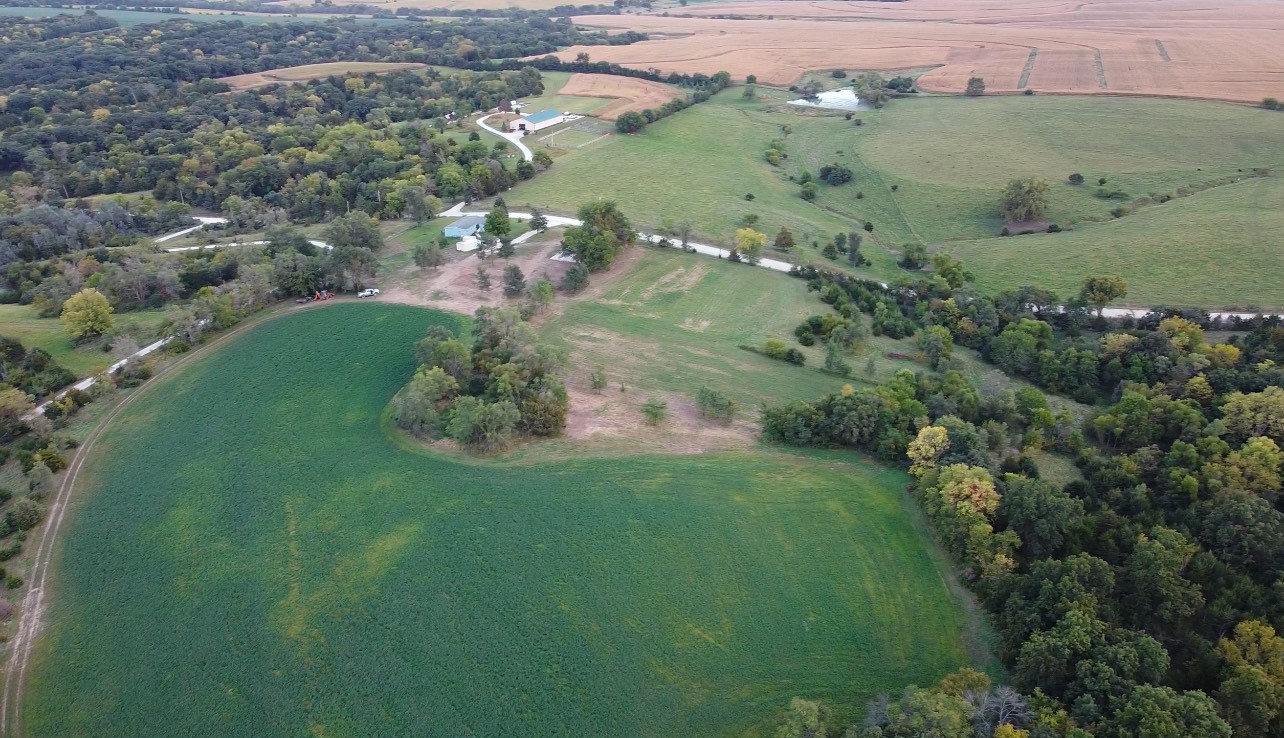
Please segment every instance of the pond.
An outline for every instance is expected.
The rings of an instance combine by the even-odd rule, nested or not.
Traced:
[[[852,88],[843,88],[821,92],[814,98],[802,98],[789,101],[789,104],[805,107],[844,110],[858,110],[863,109],[859,98]]]

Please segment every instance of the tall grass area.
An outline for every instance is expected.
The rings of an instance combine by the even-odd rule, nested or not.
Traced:
[[[431,323],[460,327],[459,317],[401,306],[350,303],[307,310],[269,322],[150,388],[102,437],[67,525],[25,709],[29,736],[364,735],[661,736],[771,734],[776,713],[794,695],[818,696],[848,719],[876,692],[931,682],[966,661],[961,613],[916,523],[902,473],[835,454],[793,455],[766,449],[750,454],[599,459],[527,465],[462,461],[408,448],[387,435],[382,411],[413,368],[411,346]]]
[[[906,243],[964,252],[986,290],[1031,283],[1072,291],[1086,275],[1114,271],[1129,278],[1132,299],[1220,307],[1246,304],[1284,306],[1284,289],[1272,278],[1284,237],[1272,213],[1284,206],[1274,174],[1268,183],[1223,185],[1161,206],[1145,207],[1108,226],[1113,209],[1136,198],[1175,194],[1179,188],[1197,189],[1284,163],[1284,128],[1270,111],[1219,103],[1134,98],[1023,96],[973,98],[928,96],[893,100],[885,109],[857,112],[861,127],[841,115],[800,112],[785,105],[786,94],[763,90],[747,101],[737,88],[652,125],[637,136],[615,136],[585,149],[566,151],[549,171],[517,187],[506,199],[564,212],[596,197],[611,197],[645,227],[688,218],[702,238],[727,243],[747,213],[759,216],[758,229],[773,235],[784,224],[803,246],[787,259],[828,264],[809,244],[872,223],[864,251],[874,264],[862,273],[890,280],[905,274],[893,264]],[[997,205],[1006,182],[1019,177],[1038,177],[1050,181],[1048,220],[1075,233],[1052,234],[1030,249],[1031,239],[998,240],[1003,224]],[[836,187],[821,185],[815,204],[804,201],[791,177],[827,164],[840,164],[853,170],[853,182]],[[764,162],[765,148],[775,138],[784,138],[787,158],[779,169]],[[1190,268],[1150,268],[1172,257],[1173,241]],[[1095,197],[1100,178],[1123,199]],[[1071,173],[1082,173],[1087,183],[1075,187],[1066,181]]]
[[[103,371],[115,361],[113,354],[102,351],[102,340],[78,346],[66,331],[59,318],[40,318],[29,305],[0,305],[0,334],[19,340],[26,348],[39,348],[49,352],[56,362],[82,377]],[[115,332],[134,335],[141,346],[157,336],[158,330],[165,320],[164,311],[137,311],[113,315]]]

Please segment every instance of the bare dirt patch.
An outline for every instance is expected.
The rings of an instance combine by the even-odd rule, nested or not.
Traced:
[[[335,62],[274,69],[261,72],[220,78],[216,81],[226,82],[235,91],[247,90],[274,84],[299,82],[322,78],[334,75],[384,73],[409,69],[423,69],[426,65],[417,63],[347,62]]]
[[[1284,4],[1278,2],[1173,0],[1147,5],[1121,0],[1086,3],[1047,2],[996,4],[987,0],[916,0],[910,3],[837,2],[766,2],[711,3],[670,10],[671,16],[582,16],[574,19],[582,25],[643,31],[654,39],[632,45],[566,49],[557,55],[568,60],[583,50],[599,60],[640,68],[711,74],[724,69],[738,78],[754,73],[763,84],[790,85],[808,71],[838,68],[888,70],[935,67],[919,79],[922,90],[960,94],[971,76],[983,76],[991,93],[1017,93],[1032,49],[1038,49],[1026,86],[1039,92],[1175,96],[1256,103],[1268,96],[1278,97],[1284,73]],[[700,17],[736,15],[744,19]]]
[[[572,76],[558,94],[564,95],[613,99],[613,102],[593,112],[594,117],[612,121],[625,112],[657,108],[672,100],[684,97],[684,93],[666,85],[646,80],[612,75],[577,73]]]
[[[447,252],[447,262],[437,269],[419,269],[413,267],[394,276],[383,290],[379,300],[434,308],[470,315],[483,306],[494,307],[519,304],[521,298],[506,298],[503,293],[503,273],[508,264],[516,264],[522,271],[529,285],[544,275],[558,285],[571,264],[550,258],[560,251],[560,239],[551,234],[544,234],[518,246],[516,255],[510,259],[479,259],[475,253],[463,254],[451,250]],[[485,267],[492,283],[489,290],[483,290],[477,286],[477,266]],[[560,293],[556,300],[566,299]]]
[[[701,417],[691,398],[664,393],[620,392],[618,386],[608,387],[599,394],[575,383],[568,386],[570,397],[570,410],[567,417],[566,438],[593,446],[627,443],[635,453],[641,451],[681,454],[694,454],[752,447],[756,441],[757,427],[750,419],[740,418],[727,425],[712,422]],[[665,420],[654,427],[646,422],[641,410],[642,404],[652,397],[666,401],[668,414]]]

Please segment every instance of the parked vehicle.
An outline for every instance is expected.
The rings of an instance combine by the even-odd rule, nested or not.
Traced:
[[[357,296],[360,298],[377,296],[380,294],[380,290],[376,288],[369,288],[359,292]]]

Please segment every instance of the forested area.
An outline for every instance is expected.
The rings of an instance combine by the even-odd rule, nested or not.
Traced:
[[[385,5],[372,5],[360,2],[322,0],[303,9],[308,14],[369,15],[381,18],[412,17],[485,17],[492,18],[567,17],[575,15],[619,13],[621,8],[631,6],[651,7],[650,0],[622,0],[609,4],[567,4],[546,9],[494,8],[465,8],[445,6],[435,8],[399,7],[393,12]],[[163,0],[130,0],[126,2],[105,2],[71,3],[66,0],[7,0],[1,4],[22,7],[42,7],[79,8],[87,6],[102,9],[144,10],[180,14],[182,10]],[[262,13],[285,16],[300,13],[301,7],[251,0],[186,0],[181,7],[248,13]]]
[[[542,92],[541,75],[533,68],[483,72],[429,69],[378,75],[336,77],[235,92],[214,77],[338,59],[464,63],[550,51],[565,43],[620,43],[545,19],[417,25],[395,30],[337,22],[244,26],[239,23],[194,24],[180,20],[126,29],[91,14],[36,21],[1,19],[0,90],[0,265],[5,267],[4,301],[60,301],[101,265],[148,273],[150,287],[115,291],[118,310],[190,293],[174,288],[186,266],[143,249],[127,253],[117,249],[182,224],[191,207],[225,212],[235,233],[288,223],[319,223],[358,210],[377,218],[431,218],[443,201],[493,195],[552,162],[510,164],[504,143],[493,145],[453,132],[452,121],[510,99]],[[283,285],[282,293],[297,293],[335,284],[313,280],[308,285]],[[97,196],[141,192],[146,196],[102,200]]]
[[[1104,320],[1091,312],[1101,280],[1088,280],[1083,293],[1060,307],[1056,295],[1029,288],[987,299],[969,290],[970,275],[955,261],[941,256],[931,276],[894,287],[811,271],[799,273],[837,313],[830,322],[871,320],[874,332],[919,335],[920,357],[940,372],[901,372],[888,384],[764,410],[764,437],[791,445],[856,448],[910,467],[914,490],[939,539],[994,619],[1000,655],[1021,692],[1005,695],[1006,717],[995,720],[996,698],[989,688],[950,686],[908,690],[901,699],[872,702],[866,720],[847,729],[849,736],[1109,737],[1274,736],[1284,731],[1283,581],[1284,521],[1280,492],[1284,436],[1284,322],[1270,317],[1226,325],[1203,314],[1159,309],[1138,320]],[[1086,421],[1053,409],[1040,389],[982,394],[959,372],[951,354],[954,344],[973,348],[1004,371],[1056,392],[1099,403]],[[1034,455],[1049,451],[1073,457],[1082,477],[1061,485],[1042,480]],[[823,705],[800,699],[791,709],[781,735],[821,735],[789,731],[798,724],[823,725]],[[1207,338],[1206,329],[1238,328],[1221,343]]]

